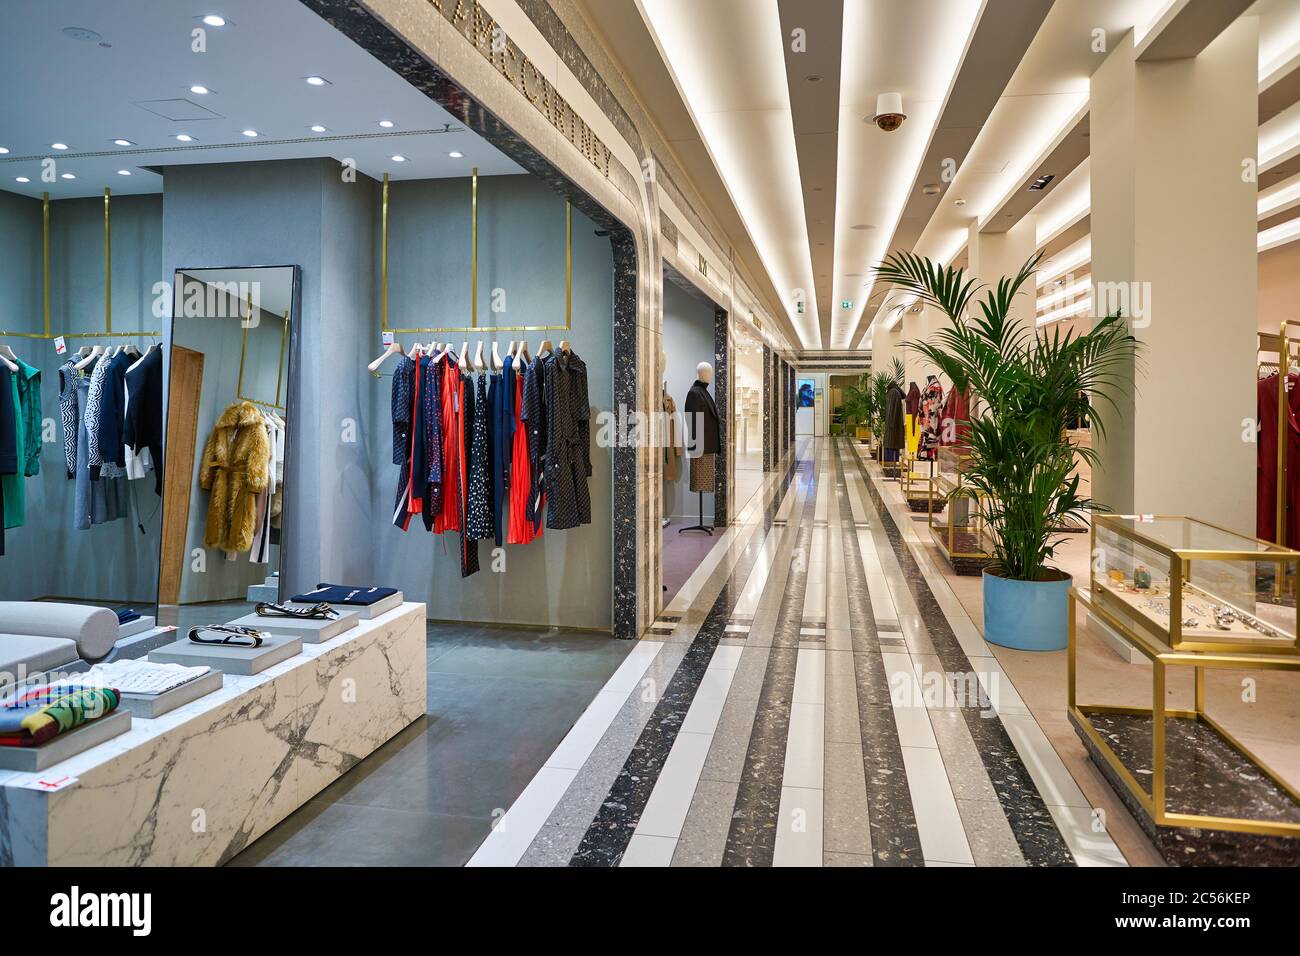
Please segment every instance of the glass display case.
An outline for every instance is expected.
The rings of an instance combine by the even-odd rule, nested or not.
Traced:
[[[1189,517],[1156,515],[1097,515],[1093,517],[1091,587],[1094,603],[1176,651],[1254,651],[1296,653],[1300,622],[1294,587],[1300,553]]]
[[[928,516],[931,536],[957,574],[978,575],[992,559],[980,506],[980,493],[963,481],[969,458],[966,449],[960,446],[940,446],[931,479],[937,504]]]

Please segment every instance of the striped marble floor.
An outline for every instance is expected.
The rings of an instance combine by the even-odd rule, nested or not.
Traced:
[[[891,513],[854,445],[844,440],[802,439],[781,472],[773,472],[602,690],[468,863],[473,866],[917,866],[1124,865],[1123,858],[919,541],[905,513]]]

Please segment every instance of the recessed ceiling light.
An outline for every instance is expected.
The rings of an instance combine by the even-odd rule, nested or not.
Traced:
[[[74,174],[66,172],[61,174],[61,178],[67,180],[72,180],[76,178]]]
[[[183,133],[181,134],[177,134],[175,137],[178,141],[186,143],[193,142],[194,138],[188,134]]]
[[[327,131],[327,127],[319,124],[315,124],[310,127],[310,130],[315,133],[323,133]]]
[[[1032,182],[1028,188],[1031,191],[1040,191],[1045,189],[1055,178],[1054,174],[1046,174],[1039,177]]]
[[[242,135],[249,138],[255,138],[259,135],[257,131],[252,129],[246,129],[242,131]]]
[[[463,152],[453,150],[448,153],[448,157],[455,159],[463,158]]]
[[[19,183],[30,183],[30,178],[23,176],[18,176],[15,181]]]
[[[313,86],[322,86],[327,85],[329,81],[318,75],[312,75],[305,77],[305,82]]]
[[[125,169],[121,169],[117,171],[117,175],[126,176],[130,176],[131,172]]]
[[[113,140],[113,144],[124,147],[135,145],[133,142],[123,138],[120,138]]]
[[[202,85],[194,85],[189,88],[192,93],[199,95],[205,95],[211,92],[208,88]]]
[[[51,143],[51,148],[62,151],[69,148],[67,144],[59,142]]]
[[[202,21],[206,26],[218,27],[225,26],[227,21],[219,15],[213,14],[203,16]]]
[[[378,122],[378,125],[382,128],[388,129],[393,127],[394,125],[393,121],[385,119]]]
[[[954,200],[954,205],[958,206],[962,206],[966,205],[966,200],[963,198],[958,198]]]
[[[407,158],[399,154],[400,155],[395,155],[391,157],[391,160],[395,162],[405,162]]]
[[[811,74],[806,77],[806,81],[814,83],[820,82],[823,78],[820,74]]]
[[[876,227],[872,224],[859,223],[850,227],[854,230],[861,231],[867,231],[874,230]]]

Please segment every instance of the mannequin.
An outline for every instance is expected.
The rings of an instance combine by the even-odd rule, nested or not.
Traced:
[[[682,454],[680,422],[678,418],[676,404],[669,393],[666,376],[668,360],[666,352],[661,349],[660,353],[661,367],[664,373],[661,395],[661,405],[664,423],[664,448],[662,502],[663,515],[661,525],[665,527],[670,523],[669,482],[674,482],[680,479],[681,473],[680,459]]]
[[[699,493],[700,511],[700,523],[681,531],[703,531],[711,535],[712,527],[703,523],[703,493],[716,493],[716,458],[721,451],[720,440],[720,423],[715,400],[708,390],[714,374],[713,365],[702,361],[697,367],[697,380],[692,386],[684,403],[691,454],[690,489]]]

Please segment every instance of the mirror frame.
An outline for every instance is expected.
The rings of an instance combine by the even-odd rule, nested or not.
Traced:
[[[302,307],[302,268],[296,263],[265,264],[178,266],[173,271],[169,313],[166,317],[163,340],[165,365],[164,374],[164,404],[165,414],[163,448],[164,476],[168,467],[171,358],[174,336],[176,298],[180,291],[179,275],[187,272],[280,269],[291,269],[291,303],[289,321],[287,382],[284,417],[287,423],[295,421],[298,404],[298,371],[301,336],[300,326]],[[287,586],[288,556],[292,553],[290,528],[296,511],[296,493],[283,495],[281,515],[277,601],[286,601],[290,595],[307,589]],[[296,427],[291,426],[285,445],[284,484],[289,485],[295,463]],[[159,533],[159,575],[156,607],[161,607],[161,575],[163,564],[163,536]],[[161,528],[165,513],[159,519]]]

